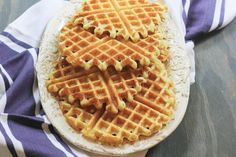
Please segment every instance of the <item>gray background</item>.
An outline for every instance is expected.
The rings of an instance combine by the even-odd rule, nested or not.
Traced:
[[[196,57],[196,83],[191,86],[190,98],[188,108],[184,119],[175,132],[162,142],[160,144],[149,150],[147,157],[236,157],[236,19],[231,24],[221,31],[215,32],[203,37],[197,42],[195,47]],[[0,0],[0,32],[12,21],[27,9],[28,7],[37,2],[37,0]]]

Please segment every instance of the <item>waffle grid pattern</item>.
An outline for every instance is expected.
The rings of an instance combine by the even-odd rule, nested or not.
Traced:
[[[75,67],[68,64],[65,60],[61,60],[56,64],[55,69],[50,76],[47,84],[48,91],[57,95],[62,99],[63,98],[70,103],[74,103],[75,101],[79,101],[81,106],[85,107],[87,106],[94,105],[97,109],[101,109],[105,104],[107,111],[116,114],[119,110],[123,110],[125,106],[123,99],[130,101],[134,100],[132,96],[141,90],[141,85],[139,85],[143,82],[142,75],[142,69],[140,68],[135,70],[130,68],[124,68],[121,72],[117,72],[113,67],[109,67],[106,71],[103,72],[94,67],[88,70],[85,70],[79,67]]]
[[[164,15],[167,11],[166,7],[160,4],[149,3],[149,0],[91,0],[85,2],[83,6],[82,11],[75,15],[74,20],[74,24],[82,24],[85,29],[94,28],[94,33],[100,35],[106,32],[110,34],[110,36],[114,38],[117,37],[122,37],[126,40],[130,39],[136,42],[141,38],[146,38],[149,32],[155,32],[155,27],[165,20]]]
[[[59,38],[59,49],[60,53],[64,56],[68,62],[75,66],[80,66],[86,69],[88,69],[95,65],[102,71],[106,70],[108,66],[114,66],[116,70],[120,71],[126,66],[130,66],[134,69],[138,68],[137,67],[137,61],[142,65],[148,66],[150,64],[150,60],[154,57],[158,57],[161,61],[165,62],[169,57],[169,48],[165,38],[164,33],[155,33],[144,39],[139,40],[136,44],[131,41],[119,40],[114,39],[104,36],[97,36],[85,30],[79,26],[73,26],[73,24],[69,22],[67,25],[65,25],[61,31]]]
[[[153,71],[154,67],[151,67],[146,73],[144,77],[145,77],[149,78],[147,79],[149,80],[142,84],[142,90],[136,95],[135,96],[135,100],[142,102],[161,113],[162,113],[168,116],[171,116],[175,107],[175,103],[174,90],[173,82],[169,79],[167,75],[167,71],[163,71],[162,69],[158,69],[159,65]]]

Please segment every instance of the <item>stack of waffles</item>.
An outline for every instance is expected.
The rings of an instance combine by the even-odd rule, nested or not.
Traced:
[[[61,110],[65,118],[72,128],[79,132],[86,138],[104,144],[113,145],[117,146],[122,144],[135,142],[144,137],[148,137],[160,131],[171,119],[175,106],[175,97],[173,83],[169,77],[165,66],[169,58],[169,49],[165,34],[162,30],[160,26],[165,19],[166,7],[159,3],[151,3],[146,0],[92,0],[84,2],[81,9],[69,22],[68,21],[60,31],[58,51],[61,57],[56,61],[54,69],[51,73],[46,83],[47,89],[58,101]]]

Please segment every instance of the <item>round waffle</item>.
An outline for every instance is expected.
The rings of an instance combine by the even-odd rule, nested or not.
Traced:
[[[173,89],[173,83],[167,76],[167,72],[163,64],[158,60],[149,67],[141,67],[138,71],[137,75],[143,75],[145,81],[141,83],[140,91],[137,92],[134,96],[134,100],[130,101],[124,100],[126,105],[122,110],[116,114],[112,114],[105,109],[85,108],[79,103],[68,103],[62,100],[59,104],[63,114],[70,125],[76,130],[82,133],[84,136],[97,142],[101,142],[103,144],[116,145],[120,145],[126,142],[135,142],[143,136],[149,136],[159,131],[166,125],[171,118],[173,111],[175,107],[175,95]]]
[[[117,147],[103,145],[86,139],[72,128],[66,121],[63,114],[69,113],[66,109],[63,113],[60,111],[66,108],[71,109],[73,108],[62,101],[58,106],[58,101],[47,91],[47,87],[45,85],[49,75],[53,70],[53,64],[59,57],[57,51],[57,37],[61,28],[65,21],[68,21],[77,11],[80,6],[76,1],[74,4],[68,4],[63,12],[50,22],[45,32],[40,49],[40,51],[36,68],[38,76],[39,88],[41,97],[41,101],[46,114],[53,125],[60,134],[75,145],[83,149],[97,153],[109,155],[124,155],[150,148],[164,139],[175,130],[175,129],[181,121],[186,110],[189,93],[189,66],[188,59],[183,47],[184,42],[183,37],[179,32],[171,17],[167,16],[167,20],[160,26],[167,31],[166,39],[169,41],[170,55],[169,61],[166,65],[168,71],[167,75],[173,79],[176,99],[176,109],[171,120],[169,120],[167,115],[174,111],[171,107],[168,112],[163,112],[162,108],[158,107],[154,110],[143,113],[146,117],[154,117],[160,120],[155,120],[164,125],[166,121],[170,121],[167,125],[157,133],[150,137],[142,139],[132,144],[128,143]],[[142,110],[146,111],[146,106],[142,106],[145,102],[147,105],[146,99],[152,99],[152,94],[146,91],[146,92],[150,94],[146,94],[144,89],[142,96],[136,95],[133,102],[127,103],[128,107],[124,112],[130,113],[131,108],[134,112],[130,118],[135,117],[135,119],[139,119],[139,114],[135,114],[136,111]],[[86,125],[87,120],[92,117],[99,117],[104,115],[103,119],[106,120],[105,115],[99,112],[94,116],[96,108],[90,110],[91,114],[82,114],[82,121],[81,126]],[[144,125],[143,128],[148,128],[153,131],[158,130],[162,125],[150,125],[148,126]],[[128,116],[124,114],[118,118],[119,120],[110,121],[111,124],[122,120],[122,117]],[[107,128],[104,132],[115,131],[118,128]],[[98,134],[94,132],[90,132],[87,136],[88,139],[91,134]],[[76,112],[78,116],[80,111],[78,106]],[[100,124],[105,125],[110,122],[100,122]],[[147,120],[143,120],[146,124],[150,124]],[[134,139],[137,137],[131,136],[130,139]],[[130,128],[135,124],[129,124]],[[150,134],[146,129],[146,135]],[[168,108],[167,104],[164,108]],[[121,135],[118,132],[117,135]],[[152,102],[150,105],[153,106]],[[99,126],[97,130],[99,131]],[[60,22],[63,21],[63,24]]]
[[[142,38],[147,37],[150,32],[155,32],[156,26],[161,23],[164,19],[164,15],[168,9],[164,5],[157,3],[151,3],[147,0],[89,0],[84,2],[82,9],[77,14],[74,18],[74,23],[78,25],[79,24],[83,25],[85,29],[93,28],[95,34],[103,34],[108,32],[110,36],[114,38],[117,37],[122,37],[126,40],[130,39],[136,42]]]
[[[157,29],[156,33],[151,34],[147,38],[141,39],[136,43],[122,39],[118,40],[111,38],[105,35],[96,35],[91,32],[87,31],[80,26],[74,25],[70,21],[61,29],[59,37],[59,51],[66,59],[69,63],[75,66],[80,66],[86,69],[88,69],[93,66],[97,66],[101,70],[106,70],[108,66],[114,66],[116,70],[120,71],[126,66],[130,66],[136,70],[138,62],[142,65],[149,65],[150,61],[153,57],[157,57],[164,62],[164,61],[168,60],[169,55],[168,46],[166,42],[165,32],[164,34],[161,29]]]

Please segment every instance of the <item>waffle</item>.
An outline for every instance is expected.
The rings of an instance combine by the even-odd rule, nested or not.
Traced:
[[[67,121],[75,130],[79,130],[85,137],[91,140],[99,141],[103,144],[114,145],[118,145],[131,142],[134,142],[138,140],[142,137],[150,136],[157,132],[161,129],[168,123],[171,118],[173,111],[175,107],[175,98],[173,90],[173,84],[171,80],[167,78],[167,73],[162,63],[157,63],[160,65],[156,66],[148,67],[145,76],[147,80],[146,82],[142,83],[142,87],[141,91],[134,96],[134,100],[131,102],[126,102],[126,107],[121,111],[117,114],[113,115],[109,113],[103,109],[98,110],[94,109],[88,113],[87,109],[83,109],[78,105],[72,105],[65,102],[60,102],[60,107]],[[87,118],[81,118],[88,114]]]
[[[164,19],[164,15],[168,9],[160,3],[151,3],[147,0],[91,0],[84,3],[82,8],[74,18],[74,24],[82,24],[85,29],[94,28],[94,33],[100,35],[105,33],[109,33],[112,38],[118,37],[122,37],[126,40],[130,39],[136,42],[142,37],[143,38],[147,37],[149,32],[155,32],[156,26],[161,23]]]
[[[64,101],[60,101],[59,103],[60,107],[61,110],[68,123],[77,131],[80,132],[84,132],[86,129],[91,128],[93,127],[97,120],[102,114],[105,111],[103,110],[99,110],[94,107],[96,106],[88,106],[87,108],[83,108],[77,103],[73,103],[73,105],[70,104]]]
[[[160,30],[159,29],[156,33],[150,34],[147,38],[141,39],[138,42],[134,43],[131,41],[127,41],[129,44],[144,50],[150,53],[159,59],[163,63],[169,60],[170,56],[169,55],[169,46],[166,39],[166,34]]]
[[[130,101],[134,100],[132,96],[141,90],[140,82],[141,84],[145,78],[140,77],[142,76],[142,68],[138,69],[124,68],[121,72],[117,72],[114,67],[110,67],[105,71],[100,71],[97,67],[93,67],[88,70],[83,70],[85,69],[79,67],[75,67],[69,64],[66,60],[62,59],[57,62],[55,66],[55,70],[51,74],[47,83],[48,91],[58,97],[62,100],[66,100],[70,103],[74,103],[75,101],[79,101],[80,105],[84,107],[94,105],[97,109],[101,109],[105,104],[107,112],[115,114],[120,110],[122,110],[125,106],[123,99]]]
[[[155,33],[144,39],[142,39],[136,43],[134,43],[131,41],[119,40],[113,39],[107,36],[97,36],[79,26],[75,26],[69,21],[62,29],[59,38],[59,51],[66,59],[70,63],[75,66],[80,66],[86,69],[88,69],[94,65],[98,67],[102,71],[106,70],[108,66],[113,65],[117,71],[121,71],[124,66],[129,66],[135,69],[137,68],[137,64],[138,62],[142,65],[148,66],[150,64],[150,60],[158,54],[158,58],[164,61],[168,59],[169,55],[168,47],[165,39],[163,33]]]

